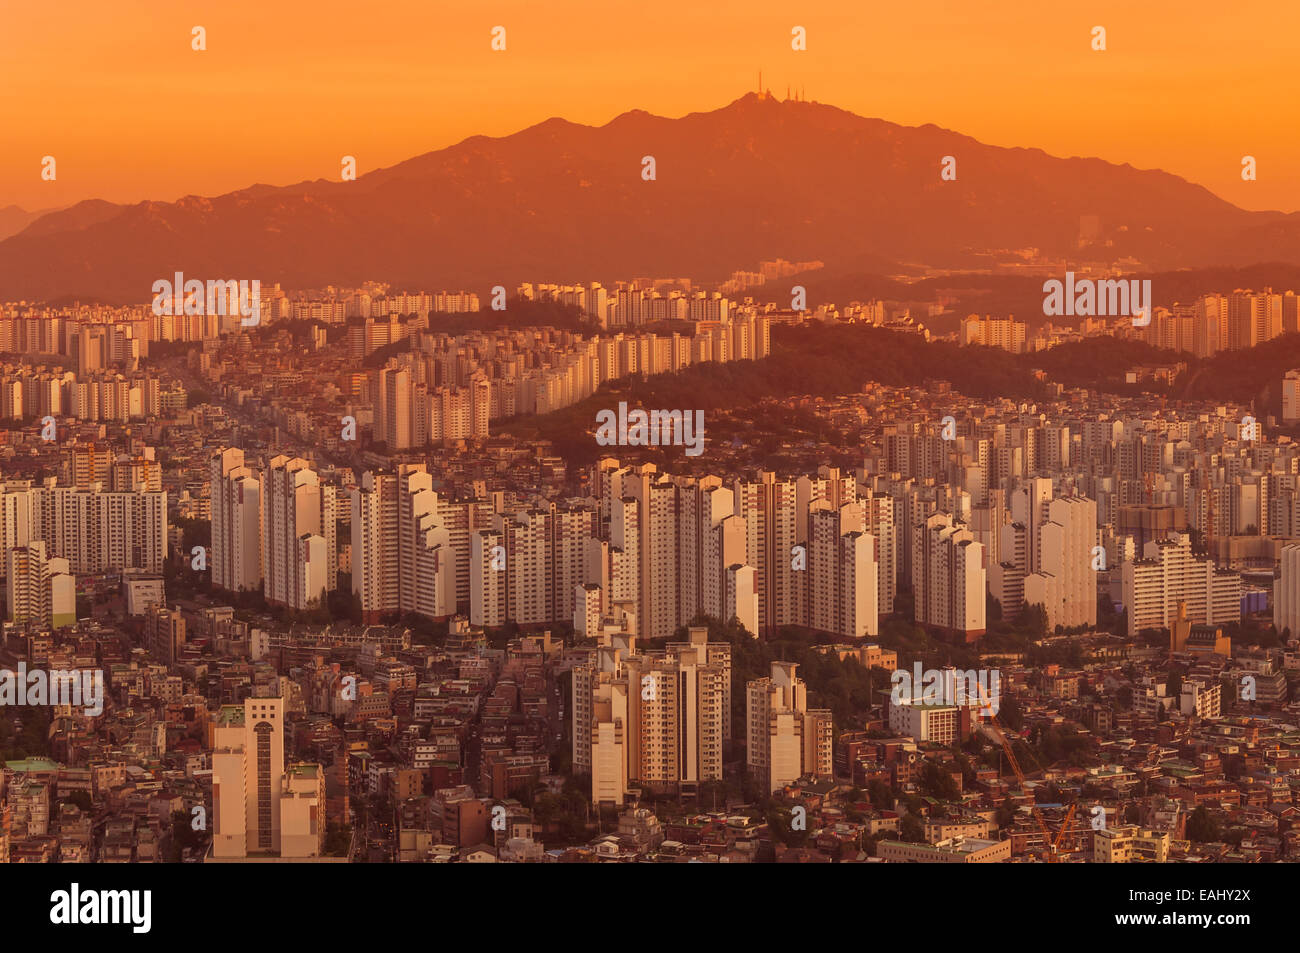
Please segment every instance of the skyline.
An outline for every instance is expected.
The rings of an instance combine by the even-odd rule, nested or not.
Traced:
[[[293,9],[267,11],[245,1],[206,11],[200,4],[156,18],[132,18],[76,1],[55,15],[38,10],[15,11],[0,43],[0,54],[14,73],[0,111],[14,142],[0,159],[1,203],[33,211],[98,199],[120,203],[220,195],[256,184],[284,185],[337,177],[341,155],[356,155],[359,175],[481,135],[501,137],[556,117],[597,127],[632,109],[672,118],[716,108],[763,83],[779,99],[788,86],[813,100],[906,126],[938,125],[994,146],[1040,148],[1050,155],[1091,157],[1179,175],[1245,210],[1300,210],[1300,135],[1282,129],[1272,105],[1299,91],[1300,82],[1286,67],[1285,38],[1300,26],[1300,10],[1271,11],[1272,19],[1233,16],[1208,4],[1160,3],[1136,12],[1115,3],[1092,4],[1087,12],[1024,10],[1021,4],[1000,1],[976,12],[948,2],[922,3],[907,10],[836,12],[837,3],[818,3],[793,11],[775,4],[722,4],[707,12],[672,4],[664,17],[627,20],[579,1],[540,10],[506,1],[487,11],[424,11],[415,3],[397,2],[340,32],[334,23],[351,8],[332,2],[311,22],[296,22]],[[1093,52],[1089,35],[1095,23],[1107,27],[1107,50]],[[791,51],[790,30],[797,24],[807,28],[807,51]],[[1258,158],[1258,181],[1240,180],[1243,155]],[[190,49],[190,28],[199,23],[207,32],[207,50]],[[41,157],[58,159],[58,180],[41,181]],[[507,50],[491,51],[489,30],[506,26]],[[84,64],[76,74],[49,69],[62,56]],[[927,30],[923,58],[908,32],[923,22]],[[1018,69],[990,68],[1015,54]],[[170,141],[173,148],[140,150],[150,142]],[[1153,120],[1150,102],[1165,104]],[[87,91],[87,75],[103,82]]]

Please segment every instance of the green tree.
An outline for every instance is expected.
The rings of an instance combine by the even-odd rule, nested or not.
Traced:
[[[893,797],[889,786],[879,779],[872,779],[868,785],[868,795],[873,806],[878,810],[892,810],[893,804]]]
[[[206,838],[203,832],[194,830],[190,814],[182,810],[172,812],[172,824],[169,855],[170,862],[181,862],[184,849],[201,850],[206,846]]]
[[[925,843],[925,836],[924,825],[920,818],[910,812],[902,817],[899,824],[899,837],[903,842],[914,843]]]
[[[960,797],[960,790],[950,771],[947,766],[942,766],[932,760],[926,763],[922,771],[921,782],[922,789],[929,795],[938,799],[948,801],[955,800]]]
[[[89,813],[93,813],[93,800],[89,792],[78,790],[71,792],[62,798],[63,801],[74,805],[84,812]]]
[[[1032,603],[1025,606],[1017,623],[1017,627],[1029,634],[1031,638],[1040,639],[1046,636],[1048,629],[1048,619],[1045,607],[1039,603]]]
[[[1215,842],[1221,840],[1221,834],[1218,824],[1204,805],[1199,805],[1189,817],[1186,826],[1186,832],[1189,840],[1200,843]]]

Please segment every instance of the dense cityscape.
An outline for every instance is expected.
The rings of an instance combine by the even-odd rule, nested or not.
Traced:
[[[936,380],[784,401],[784,413],[831,421],[827,433],[762,449],[725,436],[749,411],[701,410],[703,455],[682,446],[682,415],[657,414],[639,442],[621,385],[673,383],[697,363],[764,362],[804,335],[835,329],[944,346],[924,322],[939,310],[887,299],[799,311],[667,280],[581,286],[521,284],[494,310],[469,293],[391,293],[384,286],[294,294],[269,285],[252,327],[228,314],[166,315],[138,308],[4,306],[0,531],[5,581],[4,668],[21,676],[0,689],[15,715],[0,722],[5,759],[0,858],[15,862],[298,860],[318,862],[1262,862],[1300,858],[1291,819],[1300,745],[1292,687],[1300,676],[1300,453],[1292,434],[1300,372],[1279,379],[1283,414],[1255,419],[1250,408],[1065,387],[1040,370],[1041,398],[977,398]],[[1156,310],[1149,329],[1130,319],[1081,322],[1075,337],[1132,339],[1184,321],[1189,351],[1240,351],[1298,330],[1294,295],[1236,291]],[[595,439],[599,412],[580,424],[588,452],[567,455],[531,423],[622,402],[617,446]],[[962,319],[958,354],[1035,353],[1010,317]],[[787,262],[772,261],[755,274],[790,281]]]
[[[0,864],[16,940],[280,941],[372,944],[383,929],[464,923],[532,941],[605,874],[649,897],[675,896],[661,865],[718,864],[709,918],[739,942],[809,943],[828,916],[746,917],[772,890],[773,864],[817,865],[801,892],[859,900],[889,936],[972,926],[1015,945],[1039,936],[1253,929],[1285,936],[1285,867],[1300,862],[1300,138],[1287,121],[1300,5],[1025,4],[1025,0],[622,5],[251,2],[107,5],[68,0],[6,9],[0,40],[0,622]],[[637,903],[599,903],[572,921],[621,945],[660,942]],[[501,870],[479,883],[463,864],[535,865]],[[931,865],[997,864],[984,876]]]

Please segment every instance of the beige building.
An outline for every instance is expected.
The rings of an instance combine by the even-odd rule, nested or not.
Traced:
[[[159,661],[169,666],[175,664],[181,647],[186,641],[186,625],[182,613],[177,609],[168,609],[163,605],[156,605],[149,608],[145,615],[145,645],[150,654]]]
[[[349,487],[351,514],[351,544],[349,552],[354,594],[359,598],[366,621],[376,621],[385,614],[411,612],[440,619],[470,607],[475,625],[500,625],[473,607],[471,596],[481,597],[483,580],[473,574],[471,539],[475,530],[488,530],[493,508],[482,500],[451,501],[434,492],[432,478],[424,464],[400,464],[395,474],[365,472],[359,485]]]
[[[965,523],[946,513],[936,513],[915,527],[913,533],[912,573],[916,620],[920,624],[941,629],[970,641],[985,633],[986,570],[984,566],[984,548],[976,539]]]
[[[759,629],[759,604],[756,589],[756,573],[753,567],[737,564],[726,568],[725,593],[722,618],[729,621],[734,618],[751,635],[757,636]]]
[[[210,462],[211,530],[211,551],[208,556],[214,586],[231,591],[257,589],[262,583],[261,512],[261,479],[257,473],[245,465],[243,450],[228,448],[215,452]]]
[[[322,482],[306,460],[279,455],[270,461],[263,477],[262,561],[265,579],[265,596],[269,602],[300,610],[325,603],[326,594],[335,589],[337,576],[336,503],[334,487]]]
[[[934,704],[905,700],[898,704],[891,699],[888,704],[888,719],[891,732],[909,737],[923,743],[933,743],[950,746],[963,738],[961,710],[954,704]]]
[[[215,714],[213,724],[213,856],[218,859],[263,856],[287,858],[319,856],[325,832],[324,774],[319,765],[292,765],[286,770],[284,756],[283,698],[247,698],[242,705],[225,705]]]
[[[33,486],[31,481],[8,481],[0,495],[0,539],[7,547],[21,546],[31,541],[43,541],[49,556],[67,559],[71,572],[85,574],[109,571],[137,570],[160,575],[167,557],[167,493],[160,491],[106,492],[100,482],[86,487],[59,484],[52,476]]]
[[[893,863],[995,863],[1010,861],[1012,844],[1010,840],[995,841],[959,837],[932,844],[923,844],[894,841],[884,841],[878,844],[877,855],[883,861]]]
[[[801,590],[805,577],[794,568],[792,553],[800,541],[797,537],[798,513],[796,484],[791,481],[780,481],[773,472],[762,472],[758,482],[736,482],[734,488],[736,511],[745,521],[747,563],[755,568],[755,587],[758,603],[758,635],[774,631],[781,625],[804,624],[799,612],[803,600],[796,590]]]
[[[990,571],[990,588],[1001,603],[1005,614],[1014,614],[1021,605],[1041,604],[1046,612],[1049,632],[1059,625],[1067,628],[1096,624],[1096,573],[1093,567],[1093,549],[1097,544],[1097,507],[1095,501],[1079,496],[1053,498],[1053,481],[1042,477],[1027,480],[1010,495],[1011,524],[1000,535],[999,563]]]
[[[1171,838],[1169,832],[1142,829],[1134,826],[1124,826],[1093,831],[1094,863],[1162,863],[1167,862]]]
[[[326,830],[325,773],[320,764],[295,764],[288,767],[283,777],[280,802],[280,856],[286,858],[318,857],[323,847]]]
[[[982,318],[975,314],[971,314],[961,323],[961,344],[966,345],[979,345],[1003,349],[1015,354],[1026,353],[1026,323],[1009,318],[993,318],[987,315]]]
[[[71,574],[68,559],[48,557],[45,542],[33,541],[25,546],[13,548],[8,554],[9,572],[6,582],[7,609],[9,621],[20,623],[32,622],[42,626],[57,627],[72,625],[76,622],[75,576]]]
[[[795,675],[797,663],[771,662],[771,677],[747,683],[747,763],[749,771],[769,793],[804,777],[829,778],[833,775],[832,720],[829,710],[808,710],[806,685]]]
[[[835,509],[826,499],[817,499],[810,504],[805,519],[808,530],[806,571],[801,574],[807,585],[803,592],[806,624],[813,628],[851,637],[873,636],[878,634],[878,571],[875,537],[861,531],[864,524],[862,504],[853,501]]]
[[[1186,617],[1194,623],[1211,625],[1241,621],[1241,576],[1237,573],[1219,570],[1210,558],[1193,554],[1190,535],[1175,532],[1169,538],[1147,542],[1142,559],[1125,561],[1122,565],[1122,601],[1128,613],[1128,636],[1135,636],[1144,628],[1169,628],[1179,612],[1179,603],[1185,604]]]
[[[875,633],[882,604],[892,604],[894,573],[894,527],[881,505],[873,506],[872,521],[889,535],[885,546],[868,531],[861,506],[856,504],[857,480],[829,467],[820,467],[817,476],[779,481],[774,473],[762,473],[756,482],[737,481],[725,487],[719,477],[661,474],[654,465],[623,466],[613,457],[601,459],[592,469],[592,497],[599,502],[600,518],[592,528],[608,526],[607,538],[594,541],[604,549],[598,555],[585,540],[581,582],[601,587],[603,611],[613,602],[635,601],[640,634],[649,638],[667,637],[702,614],[724,620],[736,618],[755,636],[780,624],[807,625],[854,637]],[[888,561],[885,582],[877,566],[882,553]]]
[[[596,649],[590,662],[574,667],[574,768],[592,773],[592,803],[622,804],[629,790],[647,789],[662,793],[691,793],[700,783],[722,778],[722,750],[730,720],[730,646],[708,644],[706,627],[691,628],[689,642],[669,644],[663,652],[637,653],[635,636],[623,632],[608,635],[608,643]]]

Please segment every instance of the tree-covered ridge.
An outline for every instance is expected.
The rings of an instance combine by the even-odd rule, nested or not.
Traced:
[[[858,325],[778,327],[772,328],[772,353],[762,360],[696,364],[677,372],[648,377],[637,375],[604,384],[594,395],[565,409],[547,415],[520,417],[493,425],[497,431],[552,440],[560,453],[577,463],[594,457],[599,449],[592,438],[596,412],[627,400],[629,407],[703,409],[707,416],[710,411],[739,411],[767,401],[809,396],[828,398],[859,393],[870,382],[896,387],[917,387],[944,381],[963,396],[985,399],[1001,397],[1036,399],[1045,396],[1046,386],[1011,353],[991,348],[961,348],[948,342],[927,342],[917,335]]]

